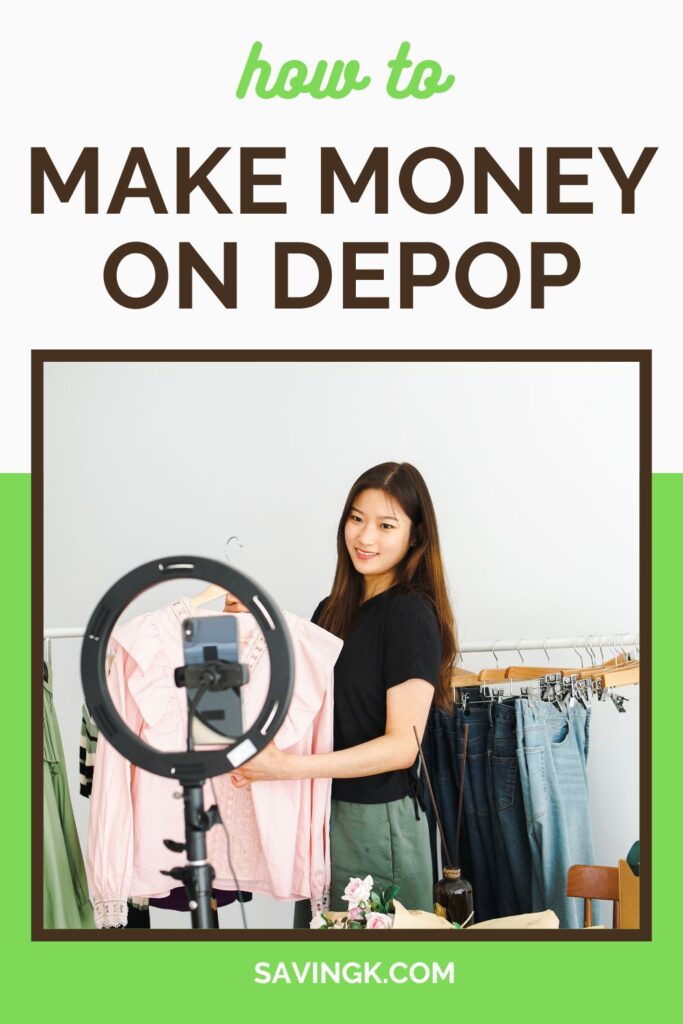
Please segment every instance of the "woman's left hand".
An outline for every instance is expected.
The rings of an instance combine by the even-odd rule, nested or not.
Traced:
[[[246,763],[233,771],[230,776],[233,785],[238,788],[248,787],[252,782],[281,780],[289,777],[286,771],[290,757],[292,756],[279,750],[272,741],[262,751]]]

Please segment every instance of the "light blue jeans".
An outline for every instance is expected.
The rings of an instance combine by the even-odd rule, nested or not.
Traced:
[[[586,762],[588,753],[590,711],[578,705],[566,713],[538,699],[532,703],[522,699],[515,701],[518,761],[532,860],[531,898],[533,911],[552,909],[558,915],[561,928],[581,928],[583,924],[583,900],[566,897],[567,871],[572,864],[594,864],[593,842],[589,811]],[[599,905],[593,901],[593,923],[599,923]]]

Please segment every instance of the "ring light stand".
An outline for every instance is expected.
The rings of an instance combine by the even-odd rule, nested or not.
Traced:
[[[268,595],[250,578],[223,563],[193,556],[178,556],[153,561],[133,569],[111,587],[97,605],[88,623],[81,653],[81,672],[86,703],[94,720],[109,743],[130,762],[152,773],[176,779],[183,788],[186,837],[185,845],[167,839],[165,845],[175,852],[187,851],[188,863],[165,873],[183,882],[188,892],[193,928],[211,928],[210,899],[214,870],[207,860],[206,832],[221,820],[216,805],[204,810],[202,786],[206,779],[228,772],[251,759],[271,741],[285,718],[293,688],[293,656],[286,626],[279,610]],[[188,578],[209,581],[235,594],[253,615],[266,641],[270,662],[269,688],[262,710],[250,728],[238,738],[229,750],[162,752],[146,743],[130,729],[119,715],[109,691],[106,675],[106,651],[113,627],[130,602],[152,587],[168,580]]]

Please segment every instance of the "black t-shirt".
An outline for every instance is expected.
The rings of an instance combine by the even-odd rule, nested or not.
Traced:
[[[356,621],[343,647],[334,669],[334,750],[345,749],[384,735],[386,730],[386,693],[389,688],[413,678],[423,679],[436,686],[439,678],[441,639],[437,618],[430,600],[397,584],[360,605]],[[332,794],[335,799],[365,804],[391,802],[412,793],[416,767],[416,763],[409,769],[401,769],[366,777],[333,780]],[[317,623],[326,599],[317,606],[312,621]]]

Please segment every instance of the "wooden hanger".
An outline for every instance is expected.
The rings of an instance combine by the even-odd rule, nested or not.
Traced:
[[[559,673],[566,675],[576,674],[585,671],[590,674],[591,670],[595,674],[599,673],[603,668],[610,668],[628,664],[626,655],[620,654],[599,665],[586,669],[577,670],[577,667],[555,667],[548,665],[543,667],[522,665],[510,666],[506,671],[505,678],[511,681],[521,681],[541,677],[548,674]]]
[[[495,669],[491,668],[481,670],[478,675],[479,682],[497,682],[504,681],[506,677],[506,669],[504,668],[496,667]]]
[[[604,688],[640,684],[640,663],[638,659],[618,665],[608,665],[584,670],[578,674],[579,678],[594,678],[601,679]]]
[[[557,667],[549,664],[544,666],[515,665],[504,669],[499,667],[483,669],[476,674],[460,667],[454,670],[451,677],[451,686],[456,687],[474,686],[481,683],[527,681],[539,678],[549,674],[576,675],[580,678],[598,678],[607,672],[611,673],[616,671],[631,670],[637,663],[633,661],[629,662],[623,653],[601,664],[582,669],[575,667]],[[624,674],[615,685],[627,685]],[[638,678],[631,681],[639,682]]]
[[[508,668],[505,674],[505,679],[509,681],[521,681],[539,678],[548,674],[561,674],[565,675],[575,670],[563,667],[555,667],[551,665],[547,665],[542,667],[537,666],[515,665]]]
[[[545,667],[530,666],[523,664],[501,668],[496,656],[494,643],[491,650],[492,655],[496,661],[496,667],[482,669],[477,675],[477,681],[481,683],[515,681],[521,681],[534,679],[550,673],[567,673],[569,669],[551,666],[549,662]],[[462,686],[475,685],[475,681],[464,681],[452,684]],[[522,661],[521,653],[518,647],[518,653]]]

